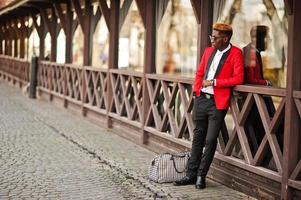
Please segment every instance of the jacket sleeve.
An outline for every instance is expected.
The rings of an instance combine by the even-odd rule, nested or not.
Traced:
[[[202,82],[204,77],[205,69],[205,57],[206,49],[201,59],[201,61],[195,75],[194,86],[194,90],[193,90],[197,96],[199,96],[200,90],[202,86]]]
[[[245,71],[245,83],[250,84],[263,85],[267,85],[267,81],[263,79],[260,78],[260,73],[258,67],[260,66],[253,67],[247,66],[246,65],[244,69]]]
[[[215,87],[230,87],[238,85],[243,84],[244,78],[244,69],[242,52],[239,50],[234,54],[232,58],[233,72],[231,77],[227,78],[217,78],[215,83]]]

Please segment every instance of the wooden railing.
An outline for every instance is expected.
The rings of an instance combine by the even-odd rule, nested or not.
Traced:
[[[21,87],[29,82],[29,78],[30,64],[27,60],[15,58],[8,56],[0,55],[0,77],[3,79],[13,83],[13,84],[17,84]]]
[[[142,124],[142,90],[143,86],[142,79],[143,76],[142,73],[125,71],[126,70],[109,70],[110,78],[110,82],[113,92],[113,97],[110,101],[110,106],[109,113],[111,117],[122,120],[126,120],[126,122],[137,127],[141,128]]]
[[[229,132],[232,134],[226,134],[230,137],[223,138],[224,145],[221,145],[221,149],[220,153],[226,156],[230,156],[240,160],[249,165],[262,167],[271,170],[264,175],[270,178],[273,170],[275,179],[279,179],[282,173],[283,163],[282,165],[283,155],[283,146],[285,102],[285,89],[270,88],[266,87],[242,86],[237,86],[234,91],[240,94],[238,95],[240,96],[232,98],[230,108],[231,116],[235,127]],[[271,99],[276,97],[277,101]],[[225,134],[221,134],[223,137]]]
[[[178,78],[166,75],[147,74],[146,78],[147,88],[150,104],[151,104],[147,113],[146,119],[145,128],[148,132],[158,135],[165,136],[165,138],[169,138],[176,141],[184,146],[189,147],[193,137],[193,126],[191,113],[193,105],[192,88],[193,78]]]
[[[46,62],[39,63],[38,78],[39,89],[54,96],[63,97],[65,101],[69,101],[87,109],[122,122],[141,131],[141,136],[145,132],[158,138],[163,138],[160,142],[169,141],[185,148],[190,148],[193,135],[192,109],[193,105],[192,86],[193,78],[177,78],[172,76],[152,74],[146,74],[123,70],[111,69],[110,70]],[[284,119],[286,99],[285,89],[257,86],[240,85],[234,88],[230,106],[219,140],[218,151],[215,158],[281,184],[283,167],[284,131]],[[290,177],[289,185],[301,191],[301,159]],[[296,105],[301,118],[301,92],[297,90],[294,95]],[[148,99],[142,98],[144,87],[147,91]],[[143,112],[143,103],[148,100],[149,105]]]
[[[230,156],[242,160],[249,165],[267,167],[280,174],[282,173],[283,129],[279,129],[279,125],[283,125],[285,101],[285,90],[273,88],[248,86],[239,86],[234,89],[243,97],[236,97],[232,99],[227,122],[219,139],[219,153],[225,156]],[[43,89],[59,96],[63,96],[79,104],[83,102],[85,107],[104,113],[108,108],[110,117],[122,120],[141,128],[142,104],[143,74],[130,72],[123,70],[108,70],[49,63],[51,62],[40,62],[39,71],[38,85]],[[144,129],[151,133],[164,136],[168,135],[172,139],[187,141],[186,146],[189,147],[193,136],[193,125],[191,113],[193,105],[192,88],[193,78],[183,78],[181,79],[164,75],[147,74],[146,79],[146,86],[148,93],[150,104],[145,120]],[[261,136],[255,136],[257,130],[247,130],[246,122],[252,107],[257,109],[260,117],[258,123],[262,124],[262,131]],[[266,95],[276,97],[278,97],[278,106],[272,116],[269,116],[268,108],[264,99]],[[113,98],[108,100],[107,93],[108,84],[111,84],[113,92]],[[108,72],[110,77],[110,83],[108,83]],[[267,151],[271,155],[266,158]],[[262,163],[265,159],[265,165]]]
[[[301,157],[300,157],[298,162],[291,175],[289,179],[288,184],[292,187],[297,189],[301,191]],[[295,104],[296,104],[297,109],[300,119],[299,117],[299,122],[301,122],[301,91],[294,91],[293,95]],[[301,150],[301,145],[299,142],[299,153]],[[300,142],[300,137],[299,140]]]
[[[101,69],[97,69],[89,67],[85,67],[83,72],[84,74],[84,78],[85,82],[84,86],[86,86],[86,88],[82,90],[84,93],[84,107],[95,110],[97,112],[99,112],[106,115],[106,111],[109,105],[107,97],[107,86],[108,82],[107,75],[107,70]],[[68,74],[69,79],[67,79],[67,84],[69,84],[70,92],[72,87],[73,88],[72,93],[76,92],[75,87],[79,86],[76,82],[80,83],[82,81],[78,80],[80,73],[79,68],[75,71],[71,72],[71,65],[67,74]],[[72,95],[68,97],[72,98]],[[77,74],[75,77],[75,72]]]

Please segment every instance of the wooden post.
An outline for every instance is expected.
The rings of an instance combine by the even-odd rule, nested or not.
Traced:
[[[83,27],[84,37],[84,53],[83,64],[86,66],[90,66],[92,61],[92,49],[93,33],[91,29],[91,17],[93,13],[93,9],[90,0],[85,0],[85,4],[84,25],[81,27]]]
[[[46,9],[40,9],[41,19],[41,26],[39,27],[43,28],[44,24],[42,24],[42,20],[45,24],[51,37],[51,52],[50,61],[55,62],[56,62],[57,48],[57,36],[59,32],[57,20],[57,17],[55,13],[54,8],[51,8],[52,13],[50,19],[48,16],[45,10]],[[40,35],[40,39],[41,41],[41,37]],[[43,46],[42,46],[43,48],[45,47]],[[39,56],[42,57],[42,55]],[[41,46],[40,49],[41,51]],[[43,57],[44,59],[44,54]],[[43,41],[44,43],[44,40]]]
[[[20,34],[21,37],[20,38],[20,58],[25,58],[25,32],[24,34],[25,23],[24,18],[21,18],[20,21],[21,25],[20,30],[21,34],[20,32],[21,36]]]
[[[292,189],[288,185],[288,180],[292,172],[296,166],[298,161],[299,151],[298,152],[300,137],[300,126],[299,117],[296,106],[294,102],[293,95],[293,91],[298,90],[296,91],[301,91],[301,68],[300,70],[301,63],[301,59],[300,55],[301,49],[301,28],[300,24],[301,12],[301,1],[293,1],[291,6],[292,10],[291,15],[288,15],[288,52],[287,83],[286,94],[285,117],[284,147],[283,152],[283,173],[282,178],[281,199],[287,200],[292,199]]]
[[[3,40],[3,36],[1,31],[0,33],[0,54],[3,54],[3,46],[2,44]]]
[[[50,59],[52,62],[56,62],[57,52],[57,37],[59,32],[58,27],[57,20],[57,16],[56,16],[53,8],[52,7],[51,23],[48,30],[49,30],[49,32],[51,36],[51,55]]]
[[[33,15],[32,18],[34,27],[36,28],[38,35],[40,40],[39,41],[40,45],[39,43],[39,60],[44,60],[45,56],[45,36],[46,38],[45,24],[44,20],[41,16],[40,19],[40,25],[37,24],[37,17]]]
[[[147,74],[156,73],[156,33],[157,29],[156,18],[156,3],[162,3],[162,1],[150,0],[146,0],[145,2],[146,6],[145,15],[145,25],[146,29],[145,36],[145,49],[144,58],[143,79],[143,94],[142,115],[142,144],[146,144],[147,142],[147,134],[145,130],[144,129],[146,123],[146,119],[149,109],[151,105],[147,88],[147,80],[146,76]]]
[[[85,6],[82,10],[81,5],[79,0],[72,0],[73,5],[75,12],[76,12],[78,21],[83,31],[84,37],[84,51],[83,66],[90,66],[92,61],[92,42],[93,40],[92,17],[94,17],[93,12],[93,8],[91,4],[91,0],[85,0]],[[84,105],[86,102],[87,91],[87,87],[85,77],[85,69],[83,68],[81,76],[82,82],[82,89],[81,87],[82,93],[82,113],[85,117],[86,113],[86,107],[85,109]]]
[[[91,20],[93,13],[92,5],[91,4],[91,0],[85,0],[85,6],[84,11],[81,7],[80,2],[79,0],[72,0],[73,6],[77,15],[77,18],[81,27],[83,31],[84,37],[84,53],[83,64],[84,66],[88,66],[91,65],[92,57],[92,49],[93,33],[91,27]]]
[[[73,17],[73,11],[71,9],[71,3],[69,2],[67,3],[66,20],[66,33],[65,31],[66,39],[66,46],[65,59],[65,63],[72,63],[73,57],[72,51],[73,47],[72,41],[73,39],[73,34],[72,27],[74,26]]]
[[[0,53],[2,56],[3,52],[3,44],[2,44],[4,40],[3,32],[2,25],[1,23],[0,25]]]
[[[12,38],[11,29],[10,31],[11,27],[9,26],[10,25],[6,23],[6,33],[8,34],[7,41],[7,54],[8,56],[12,56]]]
[[[18,55],[18,40],[17,36],[15,36],[14,43],[14,57],[16,57],[17,59]]]
[[[29,98],[36,98],[36,91],[38,75],[37,72],[38,74],[38,58],[35,56],[33,56],[31,60],[31,76],[29,92]]]
[[[29,38],[31,34],[33,31],[33,25],[31,24],[32,25],[28,25],[26,29],[26,37],[29,42],[29,39]],[[27,44],[29,47],[29,43],[28,41]],[[28,18],[29,20],[29,17]]]
[[[72,63],[72,46],[73,48],[72,41],[74,33],[73,28],[78,25],[75,23],[78,21],[74,20],[73,19],[73,12],[71,9],[71,2],[69,1],[67,2],[66,3],[66,13],[64,14],[62,9],[60,5],[60,3],[55,3],[54,6],[57,16],[60,20],[60,24],[65,34],[66,38],[65,60],[65,63]]]
[[[191,0],[192,5],[197,20],[198,28],[198,39],[197,60],[197,64],[196,62],[197,67],[198,67],[201,57],[204,51],[209,45],[210,44],[209,37],[212,31],[213,17],[213,1],[209,0]]]
[[[5,55],[9,55],[9,37],[7,36],[5,36]],[[7,31],[4,32],[7,33]]]
[[[18,40],[20,38],[19,31],[17,25],[18,24],[17,20],[12,20],[12,29],[14,33],[14,57],[17,57],[15,58],[19,57],[18,52],[19,49]]]
[[[107,93],[107,100],[108,104],[107,109],[107,126],[108,128],[112,128],[112,120],[110,116],[109,118],[109,114],[111,105],[110,103],[113,98],[113,89],[111,85],[110,70],[110,69],[114,69],[118,68],[118,55],[119,35],[119,20],[120,8],[119,10],[120,4],[120,0],[114,0],[116,1],[111,1],[111,5],[109,14],[110,16],[110,23],[107,23],[109,31],[109,54],[108,63],[107,80],[107,84],[108,88]],[[106,22],[108,22],[106,17],[105,16]],[[104,8],[102,5],[102,9]]]

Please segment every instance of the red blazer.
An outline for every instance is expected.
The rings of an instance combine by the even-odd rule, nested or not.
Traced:
[[[245,71],[245,83],[249,84],[266,85],[267,85],[268,81],[263,78],[263,69],[261,56],[259,52],[249,44],[245,47],[243,48],[243,52]]]
[[[244,74],[244,69],[242,51],[238,48],[234,46],[231,46],[230,50],[224,53],[217,68],[216,73],[214,77],[216,81],[213,88],[214,92],[214,98],[217,109],[228,109],[230,101],[232,87],[236,85],[243,84]],[[201,94],[202,84],[203,79],[206,79],[207,73],[209,69],[211,63],[216,51],[213,47],[208,47],[210,48],[206,48],[201,60],[199,67],[196,73],[194,84],[194,91],[197,97]]]

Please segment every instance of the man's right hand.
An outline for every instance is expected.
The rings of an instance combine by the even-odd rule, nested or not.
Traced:
[[[213,80],[203,80],[202,85],[204,88],[208,87],[209,86],[213,86]]]

